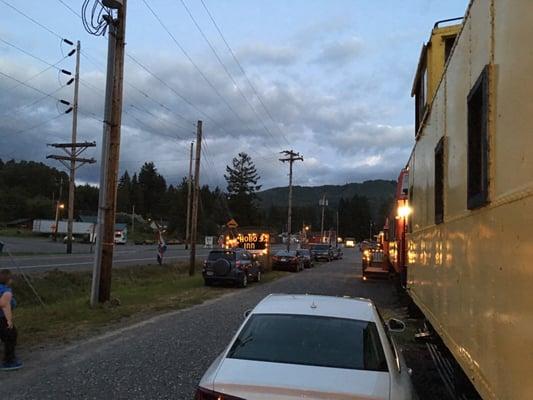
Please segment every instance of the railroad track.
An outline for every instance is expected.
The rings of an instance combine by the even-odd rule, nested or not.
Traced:
[[[425,344],[437,371],[448,394],[450,400],[482,400],[466,377],[460,367],[452,357],[442,350],[440,345],[435,342],[432,335],[427,335],[428,330],[418,329],[418,333],[423,337],[427,337]]]

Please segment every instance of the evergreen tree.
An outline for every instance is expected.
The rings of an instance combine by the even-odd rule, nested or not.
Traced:
[[[241,152],[232,161],[232,166],[226,166],[226,173],[224,176],[227,182],[227,189],[229,197],[229,207],[234,217],[241,226],[259,224],[259,215],[256,192],[262,187],[258,183],[260,177],[252,160],[248,154]]]
[[[122,212],[130,213],[132,204],[131,201],[131,197],[132,183],[129,175],[127,169],[119,180],[117,191],[117,211]]]
[[[145,162],[140,171],[138,177],[138,181],[142,195],[143,210],[143,214],[150,215],[155,218],[163,216],[167,211],[160,206],[163,196],[167,190],[166,180],[158,173],[154,163],[152,162]]]

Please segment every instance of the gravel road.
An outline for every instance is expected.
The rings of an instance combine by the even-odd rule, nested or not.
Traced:
[[[394,301],[393,290],[388,282],[360,282],[359,254],[350,249],[343,260],[335,261],[262,285],[253,285],[243,290],[228,289],[227,295],[195,307],[158,316],[144,322],[118,330],[66,347],[38,351],[27,354],[22,353],[26,366],[24,370],[0,375],[1,398],[10,399],[191,399],[198,381],[211,362],[228,343],[242,321],[244,311],[252,307],[269,293],[311,293],[342,296],[346,295],[372,298],[379,306],[390,306]]]

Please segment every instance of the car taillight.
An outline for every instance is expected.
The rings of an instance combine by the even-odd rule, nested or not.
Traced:
[[[279,259],[279,257],[275,256],[273,256],[272,258],[272,262],[273,261],[277,262]]]
[[[195,399],[196,400],[245,400],[243,399],[238,397],[232,396],[229,395],[216,392],[199,387],[196,392]]]

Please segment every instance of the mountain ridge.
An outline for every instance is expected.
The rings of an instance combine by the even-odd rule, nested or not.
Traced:
[[[324,194],[329,203],[329,207],[337,207],[341,198],[346,199],[352,198],[356,195],[366,197],[372,205],[376,206],[393,198],[396,187],[396,181],[390,180],[376,179],[378,180],[369,180],[362,182],[354,182],[341,185],[301,186],[293,186],[293,205],[298,206],[318,206],[320,200]],[[267,189],[257,193],[262,208],[266,209],[272,207],[282,207],[287,205],[288,186]]]

